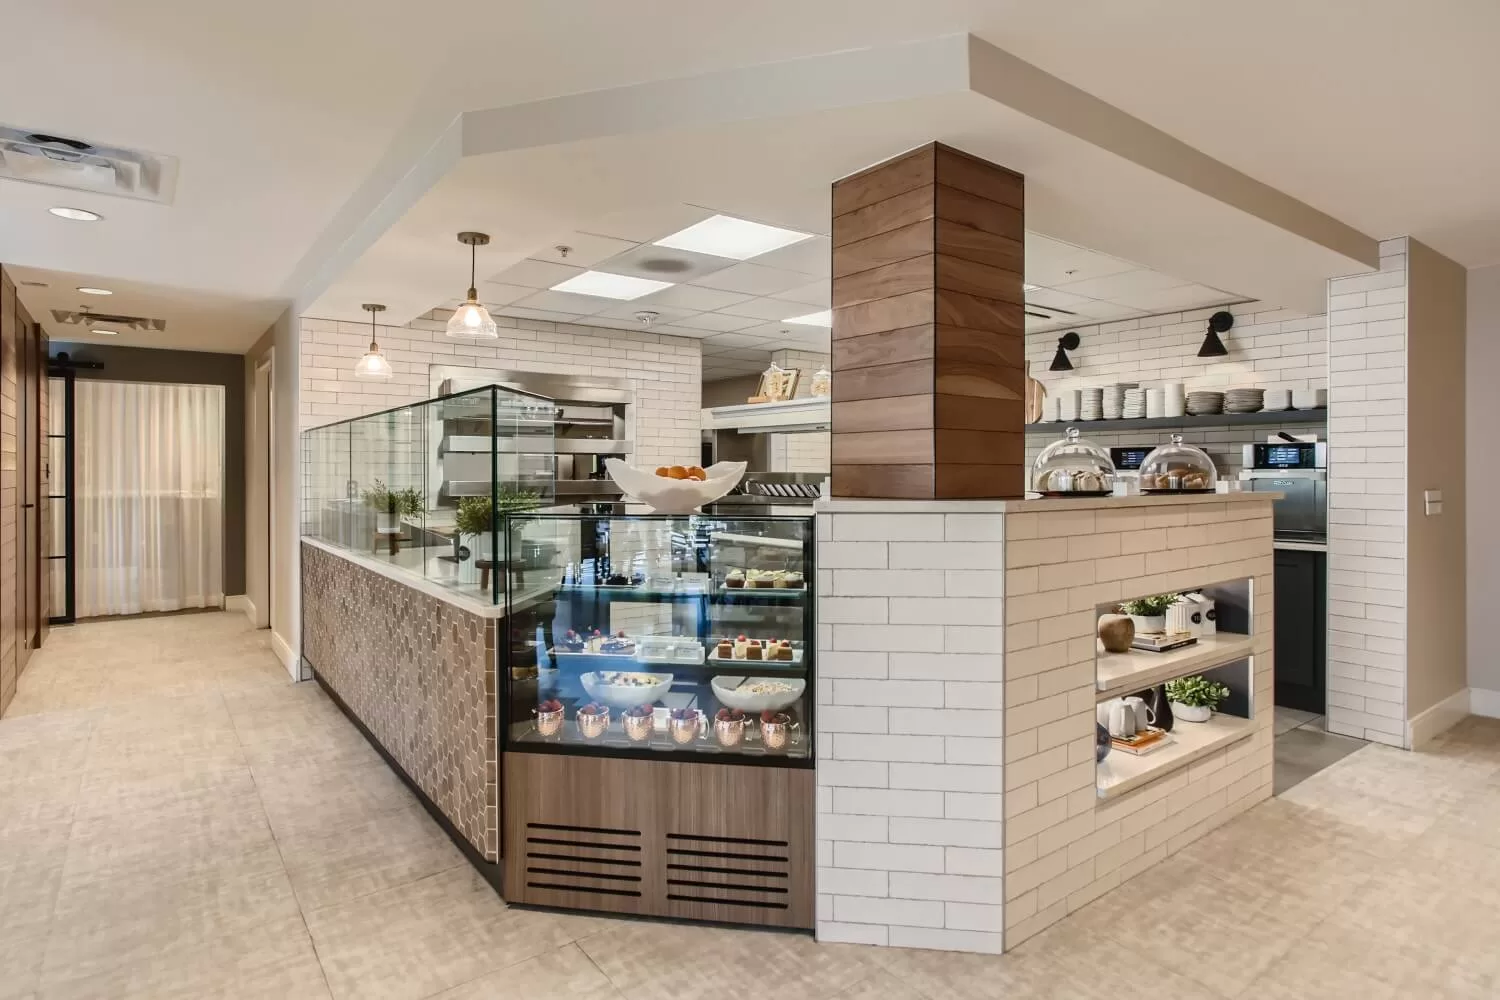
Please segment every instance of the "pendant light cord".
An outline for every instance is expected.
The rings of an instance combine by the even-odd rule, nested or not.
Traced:
[[[476,264],[477,248],[475,244],[470,243],[471,251],[471,284],[469,290],[469,298],[472,302],[477,300],[476,273]]]

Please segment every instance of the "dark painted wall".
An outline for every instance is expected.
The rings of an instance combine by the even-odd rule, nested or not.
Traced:
[[[65,351],[73,360],[103,363],[103,369],[76,371],[77,378],[132,382],[221,385],[225,388],[224,443],[223,591],[227,595],[245,594],[246,515],[245,454],[245,388],[244,359],[242,355],[123,347],[53,341],[49,347],[52,358]]]

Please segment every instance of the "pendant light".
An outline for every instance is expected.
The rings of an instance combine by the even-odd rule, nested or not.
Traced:
[[[1226,332],[1234,325],[1234,316],[1227,311],[1220,311],[1215,313],[1209,318],[1205,340],[1197,353],[1197,357],[1226,357],[1229,352],[1219,336],[1220,333]]]
[[[490,239],[487,234],[475,232],[460,232],[457,236],[458,241],[471,248],[471,280],[466,300],[454,313],[447,324],[446,331],[448,337],[468,339],[498,339],[497,326],[483,305],[478,302],[475,275],[477,246],[488,245]]]
[[[1049,367],[1049,371],[1073,371],[1073,366],[1066,352],[1076,349],[1080,344],[1080,338],[1077,332],[1068,332],[1059,339],[1057,351],[1053,360]]]
[[[354,374],[356,378],[375,381],[384,381],[392,379],[394,374],[392,367],[384,357],[376,341],[376,315],[387,308],[383,304],[365,303],[360,307],[371,314],[371,329],[372,337],[368,351],[356,364]]]

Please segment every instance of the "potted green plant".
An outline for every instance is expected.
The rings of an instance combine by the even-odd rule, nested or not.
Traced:
[[[1137,634],[1146,633],[1160,633],[1165,631],[1167,609],[1177,600],[1178,594],[1162,594],[1135,599],[1120,604],[1120,611],[1131,618]]]
[[[378,532],[385,534],[399,532],[401,517],[413,517],[425,511],[425,495],[415,488],[391,489],[381,480],[376,478],[370,487],[362,491],[362,499],[376,514]]]
[[[1175,720],[1191,722],[1207,722],[1217,708],[1230,694],[1229,689],[1222,684],[1208,679],[1201,675],[1194,675],[1167,682],[1164,687]]]
[[[540,496],[534,492],[504,485],[497,492],[493,501],[488,495],[459,498],[455,519],[455,558],[458,564],[460,582],[477,583],[481,575],[476,564],[478,560],[489,558],[489,533],[499,528],[499,522],[506,514],[519,513],[537,509],[541,504]]]

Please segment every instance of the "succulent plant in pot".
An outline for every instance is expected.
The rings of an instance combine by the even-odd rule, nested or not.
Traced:
[[[1131,618],[1137,634],[1146,633],[1159,633],[1165,631],[1166,611],[1180,596],[1174,593],[1149,596],[1123,602],[1120,606],[1120,611]]]
[[[366,505],[376,512],[377,530],[384,533],[398,531],[402,517],[413,517],[425,511],[425,497],[422,491],[413,488],[393,489],[377,478],[373,480],[370,487],[362,491],[362,498]]]
[[[1230,691],[1226,686],[1200,675],[1195,675],[1166,682],[1165,689],[1175,720],[1191,722],[1206,722],[1222,702],[1229,697]]]

